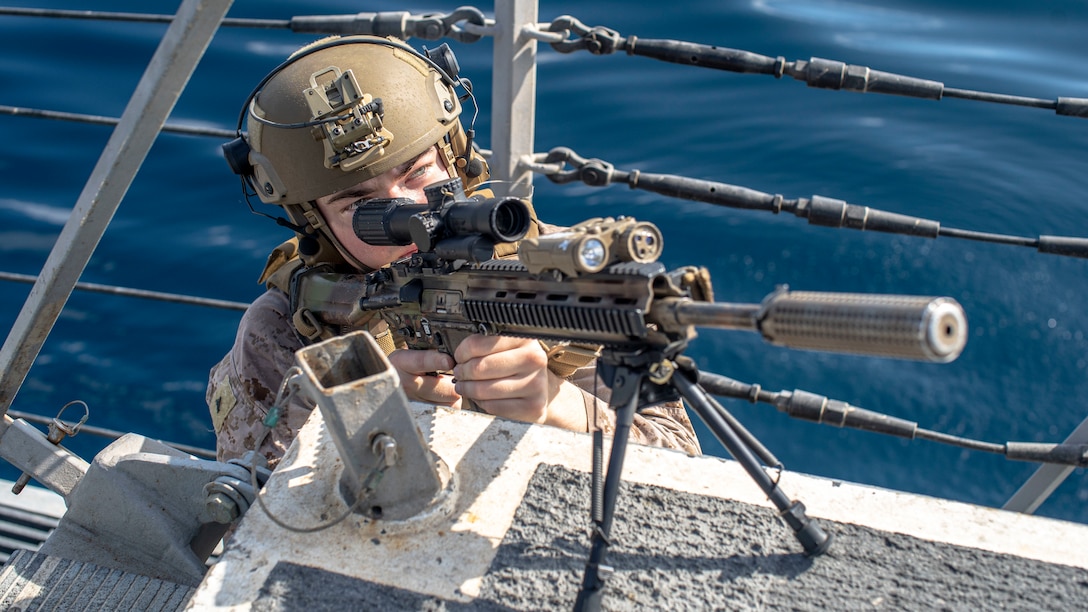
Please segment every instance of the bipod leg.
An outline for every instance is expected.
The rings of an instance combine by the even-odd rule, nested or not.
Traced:
[[[614,435],[602,495],[595,489],[591,494],[594,500],[593,530],[590,549],[582,584],[573,609],[580,612],[586,611],[595,612],[600,610],[606,579],[614,570],[603,562],[610,542],[609,536],[621,479],[628,437],[640,398],[639,392],[644,374],[623,366],[617,366],[614,380],[611,407],[615,410],[617,425]],[[599,484],[598,463],[594,462],[594,481]],[[596,499],[600,499],[599,507]]]
[[[729,413],[696,382],[689,380],[684,372],[678,371],[671,378],[673,384],[717,438],[748,473],[778,509],[783,520],[793,531],[808,556],[816,556],[825,552],[831,544],[831,537],[822,530],[817,523],[806,516],[804,506],[800,501],[790,500],[762,468],[755,454],[722,415]]]

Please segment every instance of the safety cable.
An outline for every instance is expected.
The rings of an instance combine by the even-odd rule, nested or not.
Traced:
[[[102,125],[117,125],[120,120],[113,117],[36,109],[4,105],[0,105],[0,114],[37,118],[51,119]],[[222,128],[217,128],[190,126],[167,123],[161,128],[162,131],[187,135],[206,136],[228,139],[235,137],[235,131]]]
[[[1088,238],[1045,235],[1026,237],[943,227],[939,222],[861,206],[818,195],[793,200],[739,186],[672,175],[617,171],[611,164],[595,159],[585,160],[569,149],[562,147],[522,160],[522,166],[560,184],[578,180],[596,187],[617,182],[663,195],[743,209],[791,213],[814,224],[934,238],[939,236],[1033,248],[1044,253],[1088,259]],[[670,62],[702,66],[737,72],[792,76],[816,87],[939,99],[943,96],[981,101],[1053,109],[1061,115],[1088,116],[1088,99],[1060,98],[1056,101],[949,88],[939,83],[821,59],[790,62],[744,51],[672,40],[625,38],[607,27],[588,27],[571,16],[562,16],[547,24],[527,24],[523,29],[525,34],[548,43],[562,54],[584,49],[599,56],[621,50]],[[432,14],[414,17],[404,11],[324,17],[296,17],[289,20],[224,20],[228,26],[303,28],[314,32],[395,34],[401,36],[435,39],[447,36],[466,41],[478,40],[495,23],[476,8],[462,7],[447,15]],[[172,16],[0,7],[0,15],[61,17],[139,21],[170,21]],[[115,125],[119,120],[106,117],[4,106],[0,106],[0,114],[7,114]],[[227,129],[167,125],[164,131],[229,138],[235,134]]]
[[[189,445],[159,440],[164,444],[193,455],[214,460],[216,456],[215,451]],[[8,409],[7,414],[14,419],[22,419],[28,422],[49,426],[55,419],[51,417],[47,417],[27,412]],[[128,433],[110,429],[83,424],[78,431],[82,433],[108,438],[115,440]]]
[[[1088,98],[1062,97],[1053,100],[946,87],[941,82],[876,70],[863,66],[815,57],[805,60],[786,61],[782,56],[772,57],[738,49],[667,39],[644,39],[633,36],[623,37],[615,30],[601,26],[589,27],[570,16],[561,16],[553,21],[548,30],[572,37],[550,45],[558,52],[565,53],[584,50],[596,55],[606,55],[621,51],[629,55],[647,57],[667,62],[741,73],[772,75],[776,78],[787,76],[806,83],[809,87],[865,93],[877,93],[935,100],[950,98],[1054,110],[1059,116],[1088,117]]]
[[[602,159],[585,159],[567,147],[557,147],[546,153],[539,153],[522,161],[523,167],[544,175],[554,183],[563,184],[579,181],[591,186],[602,187],[617,183],[671,197],[696,201],[745,210],[758,210],[778,214],[783,212],[807,219],[810,225],[874,231],[931,238],[944,237],[1035,248],[1038,252],[1088,259],[1088,238],[1043,235],[1033,238],[942,227],[940,222],[876,209],[818,195],[809,198],[787,199],[778,194],[771,194],[736,185],[666,174],[644,173],[638,170],[622,171]]]
[[[991,443],[919,428],[917,423],[865,409],[802,390],[772,392],[762,389],[760,385],[743,383],[721,375],[700,371],[698,382],[711,394],[775,406],[780,411],[794,418],[841,427],[846,427],[910,439],[922,439],[968,449],[1000,454],[1011,460],[1088,467],[1088,445],[1020,442]]]
[[[671,39],[646,39],[631,35],[623,38],[616,30],[602,26],[587,26],[573,16],[563,15],[549,23],[527,24],[522,28],[522,35],[549,44],[556,52],[567,53],[583,50],[595,55],[606,55],[621,51],[629,55],[646,57],[672,63],[704,67],[732,72],[791,77],[815,88],[895,95],[936,100],[951,98],[1052,110],[1063,116],[1088,117],[1088,98],[1066,97],[1047,99],[947,87],[941,82],[883,71],[823,58],[787,61],[782,56],[772,57],[743,50]],[[450,38],[458,42],[471,43],[493,34],[495,22],[476,7],[463,6],[448,14],[433,13],[416,15],[403,11],[367,12],[344,15],[297,16],[287,19],[224,18],[221,26],[268,29],[288,29],[297,33],[353,35],[362,34],[431,40]],[[159,23],[171,23],[174,15],[94,11],[0,7],[0,16],[41,17]]]
[[[250,304],[210,298],[205,298],[145,290],[93,283],[77,282],[74,289],[92,292],[142,298],[169,302],[212,307],[230,310],[245,311]],[[37,276],[5,272],[0,271],[0,280],[27,283],[31,284],[37,281]]]
[[[346,35],[365,34],[380,36],[395,36],[402,39],[417,38],[433,41],[446,37],[462,43],[478,42],[495,21],[485,19],[481,10],[471,7],[461,7],[448,14],[434,13],[415,15],[402,11],[367,12],[345,15],[297,16],[287,19],[223,18],[220,26],[262,29],[288,29],[297,33],[332,34]],[[171,23],[175,15],[94,11],[0,7],[0,16],[40,17],[149,23]]]
[[[1029,237],[1008,235],[945,227],[939,222],[848,203],[838,199],[815,195],[811,197],[788,200],[778,194],[771,194],[736,185],[675,175],[616,170],[612,164],[598,159],[585,159],[567,147],[557,147],[546,153],[537,153],[520,161],[525,169],[544,175],[553,182],[559,184],[581,181],[588,185],[601,187],[618,183],[672,197],[749,210],[763,210],[774,213],[787,212],[808,220],[811,225],[857,229],[934,238],[945,237],[1033,248],[1040,252],[1071,257],[1088,258],[1088,238],[1048,235]],[[14,107],[0,105],[0,114],[114,125],[120,120],[114,118]],[[203,128],[165,124],[162,131],[230,139],[236,135],[235,131],[222,128]],[[17,280],[5,277],[0,272],[0,280]]]
[[[8,16],[58,18],[146,23],[171,23],[176,16],[168,14],[154,14],[87,10],[42,9],[36,8],[10,7],[0,7],[0,15]],[[220,25],[228,27],[241,27],[273,29],[278,28],[289,28],[290,20],[224,18]]]

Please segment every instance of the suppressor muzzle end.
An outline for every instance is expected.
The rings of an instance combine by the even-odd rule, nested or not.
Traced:
[[[932,353],[929,361],[945,363],[955,360],[961,353],[965,346],[967,339],[967,323],[964,311],[959,303],[952,299],[943,297],[936,299],[930,304],[926,322],[926,341],[924,345],[930,349]]]

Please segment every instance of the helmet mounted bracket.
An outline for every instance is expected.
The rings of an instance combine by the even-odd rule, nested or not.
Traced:
[[[393,134],[383,126],[382,120],[384,115],[381,98],[375,99],[369,94],[362,92],[352,70],[341,71],[337,66],[330,66],[312,74],[310,78],[311,87],[302,92],[312,114],[313,130],[315,138],[323,142],[326,154],[325,166],[329,168],[338,167],[346,173],[384,154],[384,149],[393,141]]]

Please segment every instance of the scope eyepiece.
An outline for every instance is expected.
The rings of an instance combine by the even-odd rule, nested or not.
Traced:
[[[362,241],[375,246],[407,245],[413,242],[408,231],[408,221],[413,215],[425,213],[429,210],[428,204],[419,204],[408,198],[377,198],[358,202],[352,220],[354,234]]]

